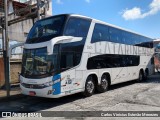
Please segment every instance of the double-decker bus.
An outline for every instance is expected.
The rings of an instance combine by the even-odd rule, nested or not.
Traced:
[[[139,82],[147,78],[147,76],[152,74],[154,70],[154,62],[153,55],[154,51],[153,46],[152,39],[144,36],[98,20],[83,16],[74,14],[62,14],[43,19],[36,22],[31,29],[29,33],[26,41],[24,45],[23,57],[22,64],[22,70],[20,76],[20,85],[23,94],[27,95],[45,97],[56,98],[81,92],[86,96],[90,96],[94,94],[95,90],[99,92],[103,92],[107,91],[110,85],[132,80],[137,79]]]

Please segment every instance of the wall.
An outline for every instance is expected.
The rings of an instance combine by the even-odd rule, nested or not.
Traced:
[[[10,83],[18,83],[19,81],[19,77],[18,73],[22,72],[21,71],[21,61],[17,62],[11,62],[10,65],[10,81],[11,79]]]
[[[9,33],[8,31],[9,35],[9,39],[12,40],[21,41],[25,41],[26,39],[26,35],[29,31],[32,26],[33,25],[32,20],[28,19],[30,20],[25,20],[25,21],[14,24],[10,26],[9,27]],[[15,17],[13,15],[8,18],[13,19],[10,17]]]
[[[19,81],[19,77],[18,73],[22,72],[21,71],[21,61],[13,61],[15,62],[10,62],[10,83],[13,84],[20,82]],[[5,84],[4,71],[3,58],[0,58],[0,87],[4,86]]]

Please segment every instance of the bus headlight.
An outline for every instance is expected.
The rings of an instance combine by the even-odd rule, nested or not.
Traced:
[[[51,82],[47,82],[43,84],[45,87],[49,87],[53,85],[53,81],[49,81]]]
[[[39,89],[41,89],[52,86],[57,83],[61,81],[61,79],[57,79],[57,80],[52,81],[44,83],[45,84],[32,84],[22,83],[22,82],[21,80],[21,85],[26,88]]]

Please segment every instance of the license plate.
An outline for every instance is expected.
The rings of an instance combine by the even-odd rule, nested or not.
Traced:
[[[29,95],[31,96],[35,96],[36,94],[37,93],[33,91],[29,91]]]

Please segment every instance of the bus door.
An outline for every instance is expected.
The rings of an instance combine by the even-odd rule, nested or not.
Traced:
[[[70,52],[66,51],[67,52],[63,51],[65,52],[61,52],[61,56],[60,54],[61,58],[60,64],[61,74],[61,83],[62,91],[66,93],[64,94],[68,94],[72,93],[72,92],[74,88],[74,84],[73,86],[75,79],[75,69],[72,69],[74,65],[74,52]]]
[[[128,60],[128,77],[129,75],[128,80],[130,80],[137,79],[139,76],[139,72],[140,66],[139,68],[140,60],[140,56],[130,56]],[[147,63],[145,64],[143,65],[145,65],[149,64]],[[144,60],[146,60],[145,57]]]
[[[126,62],[122,56],[118,56],[118,55],[114,57],[113,56],[111,61],[112,71],[112,80],[113,82],[111,83],[118,83],[126,81],[126,80],[128,76],[128,70],[126,66]]]
[[[129,60],[128,62],[128,56],[121,56],[120,59],[120,69],[121,67],[120,72],[120,81],[123,82],[127,81],[128,77],[128,64]]]

